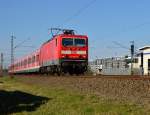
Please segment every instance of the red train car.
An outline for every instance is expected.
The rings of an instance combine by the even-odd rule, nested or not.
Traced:
[[[31,55],[26,57],[25,59],[23,58],[20,63],[25,62],[19,66],[17,62],[12,65],[11,64],[10,71],[12,73],[18,73],[31,72],[50,73],[56,73],[59,75],[62,73],[79,74],[83,73],[87,70],[88,60],[88,37],[84,35],[76,35],[73,30],[67,30],[63,29],[63,33],[58,35],[53,36],[53,38],[44,43],[37,52],[35,52]],[[62,30],[61,29],[57,29],[60,30]],[[24,70],[26,71],[21,71]],[[27,62],[27,66],[26,64]]]

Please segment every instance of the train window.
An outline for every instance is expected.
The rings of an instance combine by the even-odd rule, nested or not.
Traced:
[[[21,66],[23,66],[23,61],[21,61]]]
[[[31,58],[28,58],[28,64],[31,64]]]
[[[34,60],[33,58],[34,62],[36,61],[36,57],[34,55]]]
[[[32,63],[36,62],[35,61],[35,56],[33,56],[32,59]]]
[[[26,64],[26,60],[24,60],[24,67]]]
[[[63,46],[73,46],[73,39],[71,38],[63,38],[62,43]]]
[[[39,59],[39,55],[36,56],[36,60],[38,63]]]
[[[25,61],[25,66],[27,66],[27,58]]]
[[[74,44],[75,42],[75,46],[85,46],[85,40],[83,39],[75,39]]]

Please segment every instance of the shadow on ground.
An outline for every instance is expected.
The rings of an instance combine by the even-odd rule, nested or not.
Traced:
[[[23,111],[32,111],[36,110],[39,106],[45,103],[49,100],[50,100],[49,98],[45,97],[38,96],[34,95],[19,91],[8,91],[0,90],[0,114],[6,114],[15,113]]]

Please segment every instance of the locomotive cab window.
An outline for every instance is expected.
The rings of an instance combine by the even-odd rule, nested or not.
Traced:
[[[71,38],[63,38],[62,43],[63,46],[73,46],[73,39]]]
[[[85,43],[85,39],[73,38],[63,38],[62,43],[63,46],[81,46],[81,47],[85,46],[86,42]]]
[[[76,39],[74,40],[75,46],[85,46],[85,40],[83,39]]]

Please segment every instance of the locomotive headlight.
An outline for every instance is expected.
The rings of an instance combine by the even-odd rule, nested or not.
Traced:
[[[86,54],[86,51],[77,51],[77,54]]]
[[[71,54],[71,50],[63,50],[62,49],[61,54]]]

